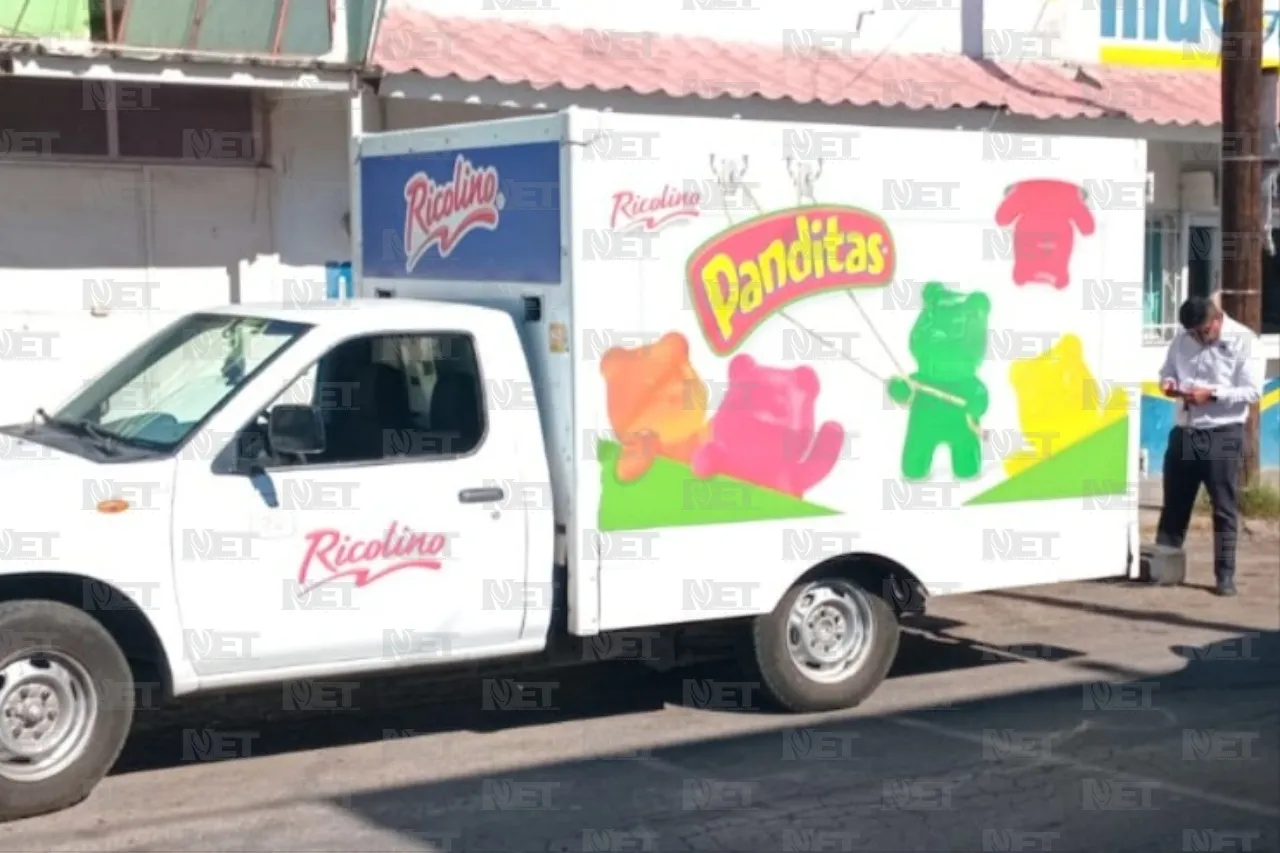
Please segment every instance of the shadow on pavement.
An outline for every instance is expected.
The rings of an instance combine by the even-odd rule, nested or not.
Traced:
[[[1092,602],[1082,602],[1016,590],[991,590],[981,594],[990,597],[1079,612],[1087,612],[1137,622],[1149,622],[1174,626],[1227,632],[1250,631],[1246,626],[1201,620],[1179,613],[1167,611],[1136,610]],[[1142,588],[1151,588],[1146,584],[1134,584]]]
[[[602,758],[523,768],[509,773],[403,785],[331,800],[358,822],[340,822],[351,843],[393,846],[465,853],[529,853],[533,851],[824,851],[1014,850],[1255,851],[1278,850],[1280,811],[1280,698],[1278,634],[1270,631],[1180,650],[1188,662],[1183,670],[1161,679],[1087,685],[982,700],[935,711],[817,722],[780,719],[772,731]]]
[[[327,680],[288,684],[261,691],[194,698],[181,704],[159,706],[142,703],[133,733],[112,775],[238,758],[243,751],[235,745],[251,734],[254,757],[381,741],[409,733],[417,735],[451,731],[491,731],[657,710],[669,706],[684,706],[710,712],[765,713],[753,704],[745,709],[714,684],[747,684],[733,659],[664,674],[632,662],[597,664],[484,679],[478,676],[437,681],[429,673],[345,681]],[[904,627],[901,649],[889,679],[1026,661],[1028,657],[1063,659],[1080,653],[1053,647],[1001,649],[945,636],[944,630],[959,623],[916,619]],[[554,692],[556,708],[525,714],[497,713],[498,706],[519,696],[527,705]]]

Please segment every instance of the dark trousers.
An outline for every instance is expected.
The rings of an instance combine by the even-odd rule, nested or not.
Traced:
[[[1200,485],[1205,485],[1213,510],[1214,550],[1214,569],[1217,580],[1231,579],[1234,575],[1236,546],[1238,531],[1238,485],[1244,438],[1244,425],[1236,424],[1206,429],[1174,427],[1170,434],[1163,467],[1163,506],[1158,526],[1157,544],[1182,549]]]

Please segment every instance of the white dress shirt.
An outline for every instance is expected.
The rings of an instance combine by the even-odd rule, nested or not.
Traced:
[[[1203,405],[1194,405],[1184,400],[1178,399],[1177,425],[1199,429],[1204,429],[1246,422],[1250,406],[1261,400],[1266,361],[1257,336],[1253,331],[1224,314],[1219,340],[1204,346],[1185,330],[1179,330],[1169,347],[1160,375],[1161,382],[1172,379],[1182,391],[1196,387],[1208,387],[1214,392],[1215,399]]]

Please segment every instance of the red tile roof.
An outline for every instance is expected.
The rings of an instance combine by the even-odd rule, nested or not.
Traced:
[[[675,96],[787,99],[800,103],[899,106],[909,108],[1002,108],[1013,114],[1037,118],[1116,118],[1175,125],[1214,125],[1220,122],[1219,75],[1212,71],[1151,71],[1117,67],[1085,66],[1080,71],[1045,62],[1009,63],[943,55],[874,54],[838,56],[818,51],[799,58],[778,47],[666,35],[612,36],[607,32],[483,19],[442,17],[419,11],[393,8],[385,14],[375,38],[371,64],[387,73],[417,72],[430,77],[529,85],[536,90],[558,86],[571,90],[628,91]]]

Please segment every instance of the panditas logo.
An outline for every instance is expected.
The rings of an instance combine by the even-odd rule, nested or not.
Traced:
[[[307,551],[298,572],[298,583],[302,593],[335,580],[352,579],[357,588],[362,588],[394,573],[409,569],[440,570],[449,538],[445,534],[418,532],[393,522],[380,539],[363,540],[332,529],[315,530],[306,535]]]
[[[869,211],[845,206],[821,205],[769,213],[739,225],[712,238],[696,250],[688,261],[686,274],[699,323],[712,350],[721,356],[734,352],[765,319],[799,299],[823,292],[887,284],[893,279],[896,262],[895,244],[885,221]]]
[[[404,232],[404,248],[406,255],[406,271],[411,272],[429,249],[435,246],[442,258],[447,258],[467,234],[477,229],[497,230],[505,200],[499,190],[499,174],[495,167],[476,168],[464,155],[457,155],[451,180],[443,184],[436,184],[423,172],[416,173],[405,185],[406,217]]]
[[[614,194],[610,228],[616,230],[642,229],[649,231],[656,231],[673,222],[699,217],[702,199],[700,193],[691,190],[681,191],[666,184],[660,194],[648,196],[639,195],[630,191],[622,191]]]

